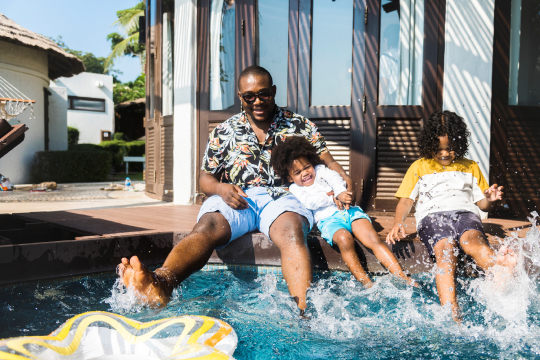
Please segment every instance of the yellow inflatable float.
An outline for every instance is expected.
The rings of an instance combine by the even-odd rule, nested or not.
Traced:
[[[231,326],[220,320],[202,316],[181,316],[143,323],[115,314],[104,312],[88,312],[76,316],[70,319],[50,335],[12,338],[0,340],[0,360],[24,360],[28,359],[39,360],[99,360],[126,359],[134,360],[168,359],[231,359],[237,345],[237,335]]]

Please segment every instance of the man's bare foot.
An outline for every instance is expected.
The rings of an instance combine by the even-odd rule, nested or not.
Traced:
[[[152,307],[157,307],[164,306],[169,302],[172,289],[167,280],[159,276],[155,273],[151,271],[143,264],[139,260],[137,256],[132,256],[129,261],[127,258],[122,258],[121,263],[117,267],[118,274],[120,275],[122,281],[125,286],[134,290],[141,300],[147,303]]]

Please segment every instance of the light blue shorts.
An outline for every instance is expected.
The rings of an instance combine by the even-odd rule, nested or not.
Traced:
[[[313,225],[313,219],[312,212],[304,207],[293,195],[284,196],[274,201],[267,191],[265,187],[255,187],[243,190],[249,197],[244,199],[248,202],[249,208],[244,210],[235,210],[226,204],[221,197],[215,195],[207,199],[203,204],[198,215],[197,223],[204,214],[219,211],[227,220],[231,228],[231,237],[230,242],[249,232],[255,231],[257,229],[270,238],[269,233],[270,226],[283,212],[293,212],[303,216],[309,221],[310,227],[310,231]],[[223,248],[224,246],[218,248]]]
[[[357,206],[353,206],[348,210],[336,211],[333,215],[323,219],[319,221],[317,225],[321,233],[321,236],[333,247],[333,237],[336,232],[341,229],[344,229],[352,233],[352,222],[359,219],[368,219],[371,223],[371,220],[367,214],[365,214],[361,208]]]

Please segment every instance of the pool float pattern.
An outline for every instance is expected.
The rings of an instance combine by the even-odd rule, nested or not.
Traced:
[[[143,323],[115,314],[104,312],[88,312],[73,317],[48,336],[19,337],[0,340],[0,360],[47,360],[51,359],[82,360],[93,359],[97,360],[116,359],[166,359],[170,360],[181,359],[231,359],[237,345],[237,335],[231,326],[220,320],[203,316],[180,316]]]

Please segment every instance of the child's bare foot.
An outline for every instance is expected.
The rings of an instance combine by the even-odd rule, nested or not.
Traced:
[[[420,287],[418,283],[413,279],[409,277],[408,277],[405,279],[407,284],[410,286],[418,288]]]
[[[371,287],[375,284],[369,279],[367,280],[362,280],[361,282],[366,289],[372,288]]]
[[[513,250],[509,249],[505,246],[501,246],[496,254],[495,265],[490,268],[487,273],[491,279],[496,288],[500,291],[504,290],[505,286],[511,278],[515,267],[517,264],[517,256]]]
[[[122,262],[118,265],[117,270],[125,286],[132,288],[140,299],[147,302],[149,306],[156,307],[166,305],[170,299],[170,292],[165,281],[159,277],[153,272],[149,270],[145,265],[140,262],[137,256],[133,256],[129,261],[127,258],[122,258]]]
[[[501,266],[508,268],[508,270],[513,270],[513,269],[517,264],[517,256],[514,252],[514,251],[510,249],[505,246],[501,246],[498,251],[496,255],[496,257],[495,264]]]

